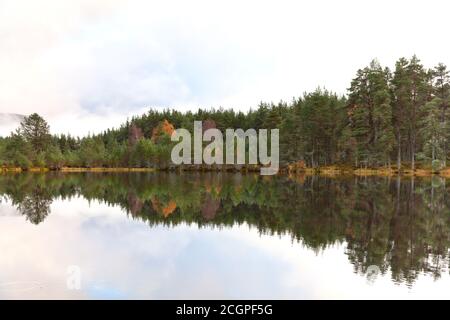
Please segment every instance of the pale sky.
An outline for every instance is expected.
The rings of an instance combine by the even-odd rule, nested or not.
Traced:
[[[316,0],[312,1],[198,1],[80,0],[0,0],[0,113],[29,114],[36,111],[48,120],[54,133],[70,132],[82,135],[122,124],[128,116],[142,113],[149,109],[169,107],[181,110],[216,107],[230,107],[241,110],[256,106],[261,101],[289,100],[319,86],[344,94],[357,69],[366,66],[374,57],[391,68],[399,57],[417,54],[428,68],[441,62],[450,64],[450,49],[448,17],[450,6],[445,0],[409,1]]]

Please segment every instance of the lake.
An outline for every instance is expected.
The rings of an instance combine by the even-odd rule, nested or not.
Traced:
[[[450,183],[443,178],[373,177],[266,176],[217,173],[41,173],[0,174],[0,298],[51,299],[323,299],[368,298],[450,298],[449,256],[450,236]]]

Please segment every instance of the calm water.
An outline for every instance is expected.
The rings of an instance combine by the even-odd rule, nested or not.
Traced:
[[[138,298],[161,299],[209,298],[449,298],[450,199],[448,195],[450,182],[437,177],[425,179],[369,178],[272,177],[226,174],[167,174],[145,173],[122,174],[70,173],[0,175],[0,298]]]

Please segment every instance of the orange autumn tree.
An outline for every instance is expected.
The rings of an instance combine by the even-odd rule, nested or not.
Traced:
[[[152,133],[151,140],[155,147],[155,160],[154,162],[157,167],[161,169],[168,169],[171,165],[171,156],[170,158],[172,147],[171,136],[175,129],[175,127],[166,119],[161,121],[157,126],[153,128]]]
[[[165,119],[156,126],[153,130],[151,139],[153,143],[157,143],[161,140],[164,135],[171,136],[175,129],[173,125],[167,120]]]

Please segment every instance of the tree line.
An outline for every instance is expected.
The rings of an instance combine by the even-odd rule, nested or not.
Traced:
[[[344,165],[356,167],[379,167],[404,168],[431,167],[436,170],[446,167],[449,154],[450,128],[449,120],[450,86],[450,72],[442,62],[432,69],[426,68],[415,55],[411,59],[402,58],[397,61],[393,70],[382,66],[375,59],[367,66],[357,71],[355,77],[350,83],[347,95],[340,96],[325,89],[319,88],[289,102],[269,103],[261,102],[257,108],[244,112],[224,108],[183,112],[168,109],[161,111],[151,109],[145,114],[128,120],[118,128],[81,138],[68,135],[51,135],[46,121],[36,113],[23,119],[19,129],[8,137],[0,138],[0,165],[27,168],[34,166],[59,169],[64,166],[73,167],[144,167],[167,168],[170,164],[170,154],[172,146],[170,135],[175,128],[185,128],[192,131],[194,120],[203,121],[206,128],[214,127],[223,131],[228,128],[280,129],[280,159],[282,165],[295,164],[311,167],[334,165]]]

